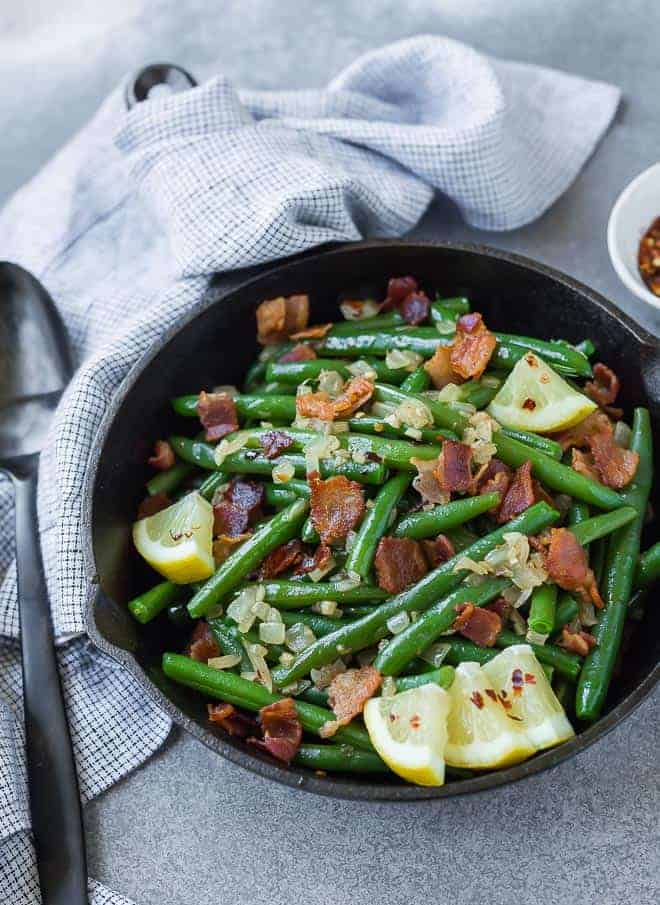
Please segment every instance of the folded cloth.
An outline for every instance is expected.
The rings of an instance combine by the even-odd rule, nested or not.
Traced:
[[[489,59],[464,45],[439,37],[421,36],[361,56],[322,91],[237,93],[222,76],[186,93],[154,98],[126,112],[121,85],[106,101],[93,119],[0,213],[1,255],[30,269],[46,284],[61,310],[80,366],[58,409],[40,465],[39,520],[55,633],[78,635],[58,649],[83,799],[90,799],[152,754],[166,738],[170,724],[122,669],[93,649],[84,635],[84,607],[91,588],[82,557],[81,486],[97,427],[120,381],[162,333],[201,304],[212,273],[264,263],[326,242],[403,234],[417,223],[437,190],[453,200],[469,224],[488,229],[513,229],[537,217],[570,185],[610,122],[620,98],[617,88],[532,66]],[[38,902],[36,870],[30,840],[23,756],[15,569],[13,559],[13,507],[10,483],[0,479],[0,528],[6,541],[0,550],[0,811],[0,891],[3,902]],[[116,905],[125,900],[92,882],[92,901]]]

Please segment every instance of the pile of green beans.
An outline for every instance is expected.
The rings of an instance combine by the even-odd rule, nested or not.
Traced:
[[[315,351],[301,362],[280,360],[296,344],[293,340],[266,347],[247,372],[242,391],[233,395],[239,427],[219,448],[201,433],[185,436],[185,419],[198,418],[199,395],[182,395],[171,400],[178,430],[168,440],[175,457],[173,467],[149,477],[147,495],[173,500],[192,490],[216,504],[216,526],[223,517],[217,496],[240,475],[262,487],[262,502],[251,515],[249,533],[227,554],[221,543],[213,546],[219,559],[211,578],[185,585],[162,579],[127,603],[130,614],[142,625],[161,620],[171,638],[180,634],[182,651],[197,620],[205,620],[221,655],[231,655],[235,665],[219,670],[182,653],[165,652],[161,666],[166,677],[203,695],[253,712],[291,695],[306,737],[292,762],[307,769],[352,774],[386,774],[390,770],[375,751],[359,716],[326,741],[324,726],[334,719],[326,688],[314,679],[316,670],[371,663],[383,679],[383,694],[402,693],[431,683],[450,690],[457,666],[468,661],[485,664],[511,645],[529,644],[565,708],[585,722],[597,719],[605,704],[626,619],[631,600],[660,579],[660,543],[641,553],[640,541],[652,479],[652,430],[647,409],[635,409],[629,448],[641,457],[633,483],[619,492],[572,469],[560,443],[551,437],[495,425],[492,437],[497,457],[514,470],[529,461],[534,477],[548,492],[570,496],[570,504],[537,502],[502,526],[495,519],[503,497],[497,493],[461,496],[439,505],[419,504],[416,461],[437,462],[447,440],[461,442],[472,411],[486,409],[521,356],[531,350],[576,386],[590,375],[594,344],[588,339],[578,344],[496,332],[496,347],[484,375],[451,388],[451,403],[434,391],[425,363],[439,347],[454,342],[457,319],[471,310],[468,299],[458,296],[433,300],[426,325],[409,326],[399,310],[333,325],[321,339],[301,339]],[[585,611],[578,592],[565,591],[547,575],[518,610],[525,618],[505,622],[491,647],[477,645],[462,634],[455,617],[463,604],[485,607],[514,590],[510,571],[483,569],[483,577],[469,574],[514,532],[535,537],[560,524],[568,527],[585,550],[605,602],[592,632],[597,643],[584,658],[560,645],[571,641],[562,629],[578,630]],[[319,420],[296,417],[296,390],[302,383],[323,387],[327,371],[347,382],[360,367],[358,358],[376,375],[373,395],[367,406],[327,429]],[[317,460],[321,480],[342,476],[360,484],[364,509],[344,541],[318,553],[323,569],[314,569],[313,546],[321,543],[316,498],[312,499],[308,473]],[[423,577],[395,594],[386,591],[381,541],[431,559],[433,549],[425,541],[446,534],[457,553],[437,567],[422,563]],[[263,560],[290,541],[294,564],[274,578]],[[226,611],[236,601],[258,601],[246,625],[239,626]],[[275,429],[286,434],[290,445],[270,459],[265,435]],[[271,676],[254,680],[254,658],[261,650]],[[390,414],[413,411],[424,427],[411,427]],[[393,368],[395,350],[415,352],[405,368]],[[263,629],[265,621],[280,628],[274,634]]]

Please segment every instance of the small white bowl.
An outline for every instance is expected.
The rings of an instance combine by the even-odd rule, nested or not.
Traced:
[[[640,240],[651,224],[660,214],[660,162],[640,173],[621,193],[612,209],[608,223],[607,236],[608,249],[612,264],[619,277],[628,289],[637,297],[660,310],[660,297],[656,296],[646,287],[639,273],[637,261],[638,249]]]

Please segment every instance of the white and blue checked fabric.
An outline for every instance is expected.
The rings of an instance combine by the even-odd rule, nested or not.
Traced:
[[[121,85],[77,136],[0,212],[0,254],[29,268],[45,283],[61,309],[80,367],[59,408],[41,463],[39,521],[56,634],[77,634],[58,649],[83,799],[94,797],[147,758],[162,744],[170,728],[168,719],[145,700],[129,675],[93,649],[84,636],[84,606],[89,589],[81,551],[81,487],[95,432],[118,384],[159,335],[199,304],[212,273],[268,262],[326,242],[404,234],[417,223],[437,191],[456,202],[467,223],[486,229],[507,231],[539,217],[571,183],[609,125],[620,99],[617,88],[532,66],[489,59],[457,41],[422,35],[367,53],[320,91],[238,93],[223,76],[187,93],[156,98],[126,112]],[[39,899],[25,788],[11,486],[0,476],[0,577],[0,899],[14,905],[34,905]],[[90,881],[94,905],[121,905],[127,900]]]

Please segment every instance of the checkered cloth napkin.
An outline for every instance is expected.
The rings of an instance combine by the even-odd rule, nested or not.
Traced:
[[[89,590],[81,553],[80,495],[87,459],[101,418],[121,379],[161,333],[198,305],[212,273],[268,262],[327,242],[404,234],[418,222],[437,190],[455,201],[468,224],[495,231],[517,228],[539,216],[571,183],[613,118],[620,96],[615,87],[532,66],[490,59],[461,44],[441,37],[418,36],[363,55],[321,91],[238,93],[222,75],[189,92],[154,98],[127,112],[121,85],[106,101],[93,119],[0,213],[0,255],[32,270],[47,286],[62,311],[80,368],[62,400],[41,462],[39,520],[56,635],[77,635],[59,646],[60,664],[83,799],[91,799],[150,756],[164,742],[170,724],[122,669],[96,651],[84,636],[84,606]],[[0,576],[0,898],[5,903],[28,905],[39,901],[25,784],[11,486],[3,476],[0,480]],[[127,900],[90,881],[92,902],[119,905]]]

